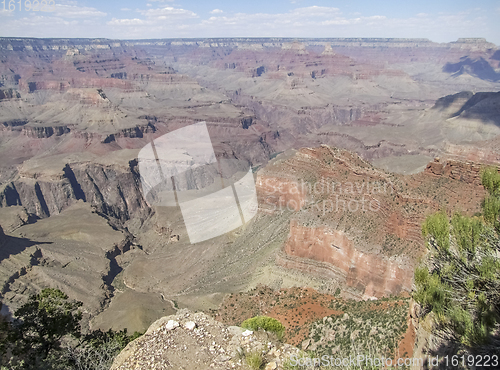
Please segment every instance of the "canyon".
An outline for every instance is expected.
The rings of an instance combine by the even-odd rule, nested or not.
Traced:
[[[423,39],[257,39],[141,40],[0,38],[0,263],[2,314],[12,314],[31,294],[45,287],[57,287],[84,303],[86,328],[145,330],[153,321],[182,307],[197,310],[216,309],[226,294],[246,291],[262,284],[276,288],[311,287],[326,295],[340,289],[342,298],[361,300],[411,293],[415,264],[427,252],[419,228],[425,217],[438,210],[475,214],[485,193],[480,183],[480,170],[486,165],[499,165],[500,109],[498,47],[482,39],[460,39],[452,43],[436,43]],[[149,204],[142,192],[138,155],[142,147],[173,130],[205,121],[218,160],[238,160],[253,169],[259,203],[259,214],[245,226],[208,241],[191,245],[180,209]],[[123,302],[130,303],[131,310],[123,310]]]

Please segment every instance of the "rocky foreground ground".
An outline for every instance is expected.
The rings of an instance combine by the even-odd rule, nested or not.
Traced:
[[[225,369],[251,369],[246,359],[257,354],[262,355],[263,368],[267,370],[282,369],[291,356],[300,354],[300,350],[290,345],[279,342],[274,334],[262,331],[254,332],[235,326],[227,326],[202,313],[193,313],[186,309],[178,310],[177,314],[162,318],[153,323],[145,334],[128,345],[115,360],[110,370],[153,369],[184,369],[188,370]]]

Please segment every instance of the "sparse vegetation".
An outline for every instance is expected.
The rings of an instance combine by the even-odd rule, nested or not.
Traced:
[[[309,337],[311,341],[310,347],[314,350],[317,357],[333,354],[337,357],[349,356],[352,352],[354,343],[360,348],[372,348],[372,352],[380,353],[384,356],[394,356],[401,340],[407,329],[407,315],[409,307],[409,298],[393,298],[382,301],[353,301],[335,302],[331,308],[346,312],[342,314],[331,315],[311,325]]]
[[[357,320],[367,320],[371,317],[376,317],[370,321],[371,325],[380,326],[384,323],[389,329],[383,327],[376,334],[381,337],[376,339],[379,347],[384,347],[385,342],[391,342],[390,346],[396,351],[396,347],[400,346],[402,334],[406,332],[409,302],[409,298],[396,297],[392,298],[383,298],[372,301],[360,301],[348,300],[332,295],[318,293],[312,289],[296,288],[281,289],[277,291],[262,286],[249,292],[235,294],[231,297],[227,296],[217,313],[218,319],[230,325],[240,325],[243,320],[237,321],[235,317],[245,318],[257,316],[252,312],[264,312],[269,313],[286,327],[286,333],[283,339],[286,343],[300,347],[303,341],[317,335],[308,348],[318,352],[315,343],[320,347],[336,348],[340,334],[322,341],[324,334],[321,330],[311,332],[312,327],[323,323],[322,319],[326,316],[335,319],[341,319],[346,312],[350,317]],[[351,347],[350,334],[358,327],[348,328],[343,335],[347,341],[345,347],[346,351]],[[234,302],[238,298],[238,304],[231,308],[230,302]],[[382,331],[387,332],[385,337],[380,336]],[[226,302],[228,309],[223,309]],[[365,329],[371,332],[367,325]],[[259,302],[259,307],[254,303]]]

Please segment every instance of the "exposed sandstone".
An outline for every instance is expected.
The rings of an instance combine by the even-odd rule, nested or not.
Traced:
[[[295,38],[218,38],[183,40],[170,39],[156,40],[134,40],[128,41],[100,39],[37,39],[3,38],[0,48],[6,50],[21,50],[44,51],[48,50],[65,52],[65,54],[71,56],[79,54],[78,50],[102,50],[127,47],[163,47],[167,46],[178,47],[205,47],[209,48],[226,47],[233,47],[248,48],[256,50],[265,47],[278,47],[299,48],[301,43],[307,46],[330,43],[335,46],[355,46],[370,47],[383,46],[387,48],[429,47],[438,48],[475,48],[488,49],[496,46],[482,38],[460,38],[455,42],[439,44],[424,38],[319,38],[311,39],[303,38],[299,39]]]
[[[341,231],[329,230],[325,227],[312,228],[300,226],[296,221],[292,221],[290,227],[290,234],[284,250],[288,255],[315,260],[321,262],[325,262],[338,271],[348,286],[352,287],[361,292],[364,298],[379,297],[402,293],[400,291],[411,291],[413,271],[399,266],[398,263],[374,254],[363,253],[356,249],[352,241]]]
[[[38,90],[46,90],[65,91],[71,88],[98,88],[109,87],[125,89],[131,89],[132,85],[128,82],[116,79],[83,78],[74,78],[68,81],[53,81],[45,79],[42,81],[25,81],[21,79],[19,83],[20,90],[26,92],[34,92]]]
[[[488,68],[481,58],[494,67],[490,59],[492,45],[482,40],[460,40],[456,43],[438,44],[424,39],[323,39],[319,40],[263,39],[150,40],[132,41],[68,39],[49,40],[1,38],[0,45],[2,84],[7,87],[2,100],[0,157],[15,170],[1,179],[0,206],[25,208],[26,218],[4,225],[10,236],[11,230],[39,217],[46,221],[81,201],[89,202],[97,213],[117,227],[135,225],[144,241],[146,253],[135,259],[120,254],[130,252],[131,241],[126,238],[104,253],[94,253],[107,262],[98,266],[108,285],[120,268],[106,266],[115,262],[124,266],[123,281],[140,291],[167,297],[219,293],[253,284],[260,271],[283,270],[288,274],[317,275],[329,288],[340,286],[346,296],[357,298],[378,296],[407,289],[406,275],[401,277],[401,286],[395,283],[402,265],[410,272],[416,259],[424,252],[420,224],[426,215],[439,209],[474,213],[484,192],[478,185],[476,167],[457,163],[433,164],[421,174],[410,177],[393,176],[372,168],[358,156],[330,148],[304,149],[289,162],[258,172],[259,203],[271,214],[259,216],[249,228],[200,246],[190,246],[179,215],[173,213],[139,230],[152,211],[142,198],[134,155],[129,152],[172,130],[205,119],[218,156],[244,159],[255,168],[266,164],[271,154],[293,148],[316,147],[322,144],[347,148],[366,159],[422,153],[428,158],[439,154],[441,142],[448,137],[454,143],[488,138],[496,132],[480,122],[470,129],[467,122],[436,119],[448,113],[429,110],[433,99],[463,89],[473,90],[480,74],[465,83],[440,70],[447,63],[462,69],[460,58],[466,55]],[[33,261],[47,263],[47,268],[35,268],[37,282],[62,284],[57,274],[73,268],[64,252],[44,246]],[[295,181],[304,180],[312,183],[322,178],[339,183],[357,183],[361,191],[327,194],[293,191]],[[340,202],[378,201],[380,207],[377,213],[362,214],[335,207],[338,195]],[[18,264],[6,259],[6,280],[18,275],[29,267],[33,246]],[[383,195],[365,191],[363,183],[394,184]],[[297,222],[293,238],[288,239],[295,252],[286,253],[290,216]],[[125,163],[99,161],[111,152],[128,157]],[[81,282],[72,281],[72,290],[84,298],[88,292]],[[478,151],[476,158],[493,158],[499,151],[494,149]],[[348,254],[340,259],[330,244],[342,244]],[[55,156],[74,152],[78,159],[59,162]],[[104,301],[100,289],[91,303],[93,310]],[[19,164],[41,160],[39,167],[31,170]],[[15,290],[21,293],[26,287],[15,277]],[[271,283],[279,287],[284,281],[273,274]],[[445,125],[454,123],[449,136],[442,134]],[[457,100],[450,115],[462,109]],[[496,86],[482,80],[485,91]],[[424,73],[430,67],[436,74],[430,77]],[[60,249],[75,247],[63,241]],[[460,119],[471,118],[469,109]],[[91,280],[103,284],[98,274]],[[418,142],[419,133],[427,137]],[[19,63],[21,52],[25,60]]]
[[[498,148],[499,139],[494,140],[483,142],[482,145],[462,145],[450,144],[446,145],[445,150],[446,156],[455,159],[465,161],[470,161],[478,163],[493,164],[497,165],[500,164],[500,152]]]
[[[23,134],[31,138],[47,138],[53,135],[60,136],[70,132],[70,128],[66,126],[46,127],[41,127],[25,126],[22,130]]]

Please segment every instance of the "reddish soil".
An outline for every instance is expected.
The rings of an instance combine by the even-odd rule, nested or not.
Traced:
[[[408,317],[408,328],[396,351],[396,357],[409,358],[413,356],[413,352],[415,344],[416,335],[416,331],[412,321],[410,317]]]
[[[259,315],[265,315],[279,320],[286,327],[285,342],[300,347],[302,341],[308,338],[311,324],[327,316],[334,315],[340,315],[350,311],[349,307],[354,302],[328,294],[322,294],[311,288],[291,288],[275,291],[268,287],[259,286],[255,289],[244,293],[231,294],[225,297],[218,310],[210,312],[217,320],[229,325],[240,325],[246,319]],[[409,327],[395,353],[402,356],[405,354],[412,355],[415,338],[413,325]],[[391,306],[398,304],[403,304],[403,301],[381,301],[365,302],[367,310],[384,310]],[[332,308],[335,304],[340,305],[345,304],[346,309],[337,310]]]

